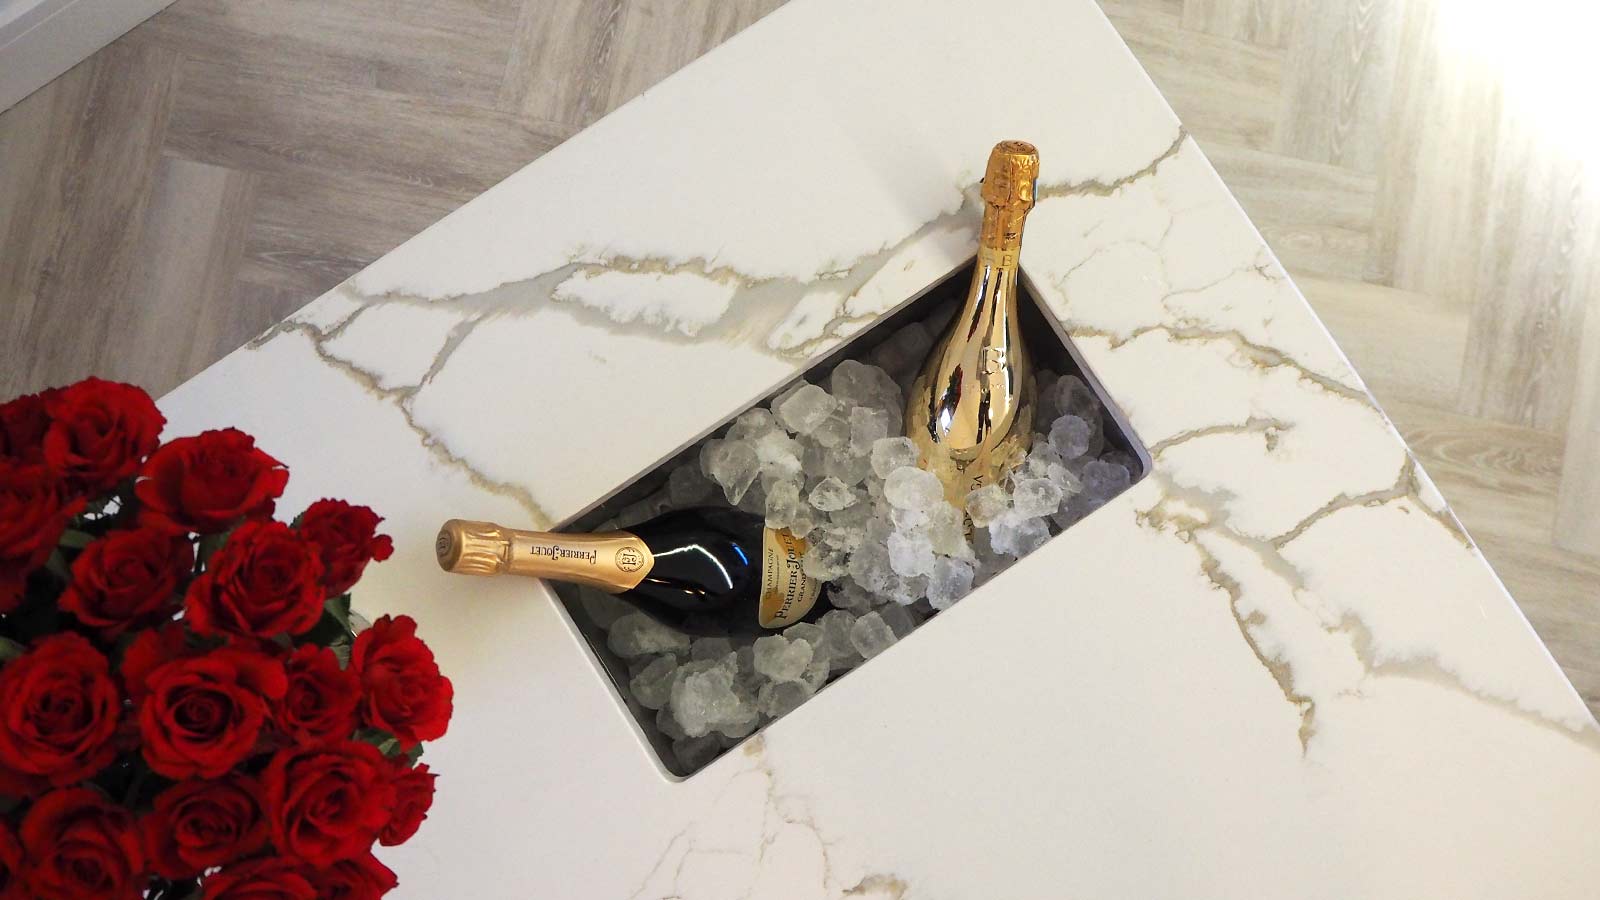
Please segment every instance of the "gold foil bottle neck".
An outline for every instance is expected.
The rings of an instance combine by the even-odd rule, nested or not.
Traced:
[[[1017,253],[1020,249],[1025,218],[1034,205],[1039,167],[1039,153],[1031,143],[1014,140],[999,142],[991,151],[981,189],[986,206],[980,238],[980,248],[987,251]]]
[[[442,524],[436,540],[436,555],[440,566],[446,571],[459,574],[487,576],[500,574],[506,569],[511,540],[505,529],[493,523],[478,521],[451,519]]]

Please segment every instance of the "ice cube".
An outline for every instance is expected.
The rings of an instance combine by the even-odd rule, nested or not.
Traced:
[[[883,613],[892,606],[908,606],[917,602],[925,597],[928,580],[924,574],[906,577],[901,577],[891,584],[885,594],[890,603],[878,610]],[[889,620],[889,616],[885,614],[885,619]]]
[[[688,636],[641,613],[633,612],[618,618],[613,624],[608,635],[607,646],[615,653],[625,659],[653,653],[682,652],[689,650],[690,640]]]
[[[1131,480],[1131,474],[1127,468],[1116,463],[1094,460],[1085,465],[1081,476],[1083,497],[1092,503],[1102,503],[1128,487]]]
[[[720,661],[734,651],[733,643],[729,638],[720,636],[709,636],[692,639],[690,654],[690,660],[703,660]]]
[[[723,752],[721,742],[713,735],[705,734],[697,737],[686,737],[674,741],[672,745],[673,753],[683,771],[692,772],[705,766]]]
[[[765,522],[767,528],[774,529],[790,528],[799,519],[802,505],[799,486],[791,481],[782,481],[772,486],[768,492]]]
[[[1076,415],[1065,414],[1056,419],[1051,426],[1048,440],[1051,446],[1066,460],[1078,459],[1088,452],[1093,432],[1088,422]]]
[[[801,444],[780,430],[773,430],[756,439],[753,446],[763,473],[786,477],[797,476],[802,470],[800,458],[803,448]]]
[[[936,505],[926,513],[926,522],[925,531],[935,553],[945,556],[967,559],[971,558],[972,551],[967,539],[964,518],[961,512],[947,502]]]
[[[988,484],[969,493],[966,498],[965,507],[975,526],[986,527],[1010,508],[1010,499],[1003,488],[996,484]]]
[[[885,410],[867,407],[855,407],[849,413],[849,444],[851,452],[860,456],[870,455],[874,443],[889,436],[889,413]]]
[[[1045,477],[1061,490],[1064,498],[1069,498],[1082,491],[1082,484],[1078,477],[1071,472],[1065,465],[1053,464],[1047,468]]]
[[[791,641],[802,641],[811,645],[814,652],[822,636],[822,627],[818,624],[806,622],[801,622],[783,630],[782,635]]]
[[[896,376],[910,372],[919,366],[932,346],[932,336],[922,322],[913,322],[904,327],[874,349],[869,358],[890,374]]]
[[[811,661],[813,650],[810,644],[803,641],[791,641],[782,635],[770,635],[758,639],[754,646],[754,663],[756,671],[774,681],[788,681],[798,679]]]
[[[831,374],[829,385],[833,396],[846,405],[853,407],[869,407],[889,412],[891,420],[890,431],[897,429],[900,410],[903,404],[901,391],[891,376],[880,368],[855,360],[847,359],[837,365]]]
[[[717,486],[706,476],[697,465],[692,463],[676,467],[668,477],[666,494],[673,508],[682,508],[692,506],[705,500]]]
[[[683,731],[672,711],[670,705],[663,705],[658,711],[655,718],[657,728],[667,737],[674,740],[686,738],[687,734]]]
[[[903,509],[896,506],[890,509],[890,520],[893,524],[895,530],[906,533],[925,530],[929,520],[929,512],[924,509]]]
[[[944,499],[944,484],[932,473],[914,466],[904,466],[889,473],[884,483],[884,496],[893,506],[910,510],[927,510]]]
[[[989,525],[990,542],[996,552],[1016,557],[1024,556],[1041,546],[1049,537],[1049,530],[1043,519],[1023,516],[1015,511],[1007,511]]]
[[[669,702],[684,732],[691,737],[705,735],[720,725],[740,718],[742,703],[733,688],[737,670],[732,657],[722,663],[693,662],[681,667],[672,684]],[[696,669],[702,666],[710,667],[683,674],[686,670]]]
[[[833,581],[848,572],[848,556],[844,551],[831,548],[821,543],[814,543],[808,547],[802,559],[802,571],[809,577],[823,581]]]
[[[754,439],[778,427],[776,417],[767,409],[756,407],[741,413],[730,427],[727,435],[729,439]]]
[[[974,578],[974,567],[971,562],[940,557],[935,563],[929,578],[927,597],[934,610],[945,610],[970,591]]]
[[[908,604],[886,606],[878,612],[880,616],[898,640],[907,636],[917,627],[919,620]],[[918,589],[919,599],[923,591]],[[923,584],[919,584],[917,588],[923,588]]]
[[[1032,518],[1038,518],[1054,514],[1058,510],[1063,499],[1063,492],[1061,488],[1046,478],[1031,478],[1018,481],[1012,495],[1012,508],[1019,515]]]
[[[765,488],[758,480],[748,489],[744,495],[736,504],[736,508],[747,512],[764,516],[766,509],[766,493]]]
[[[860,456],[844,448],[835,448],[826,455],[823,462],[822,473],[835,478],[847,485],[856,485],[872,473],[870,456]]]
[[[897,532],[888,539],[888,550],[891,567],[898,575],[911,576],[926,574],[933,568],[934,556],[931,541],[924,535],[908,535],[901,532]]]
[[[604,630],[610,630],[617,619],[637,611],[632,606],[610,594],[605,593],[592,588],[580,587],[579,592],[580,603],[585,613],[594,624]]]
[[[853,625],[851,632],[851,644],[865,658],[869,659],[881,653],[898,640],[896,635],[879,612],[874,611],[859,617]]]
[[[1047,398],[1043,398],[1041,406],[1057,417],[1068,414],[1074,415],[1088,422],[1093,430],[1098,428],[1100,405],[1092,390],[1076,376],[1066,375],[1061,378],[1049,389]]]
[[[837,400],[821,387],[806,383],[796,391],[786,397],[782,403],[774,407],[779,422],[792,432],[803,434],[810,434],[827,420],[837,405]]]
[[[794,537],[806,538],[822,519],[822,515],[811,508],[808,504],[800,503],[794,516],[787,529]]]
[[[814,649],[814,660],[818,658],[825,659],[836,669],[845,667],[843,663],[859,656],[850,640],[851,630],[856,618],[855,614],[843,609],[835,609],[823,615],[819,621],[822,632],[820,639]]]
[[[827,476],[810,491],[809,502],[816,509],[828,512],[841,510],[857,502],[858,497],[846,484],[836,477]]]
[[[835,449],[848,450],[851,433],[851,426],[847,411],[841,407],[834,410],[824,422],[812,431],[810,437],[825,449]]]
[[[722,488],[728,502],[737,504],[744,496],[760,470],[761,461],[755,449],[750,443],[741,440],[709,441],[702,452],[703,471]]]
[[[872,597],[856,577],[855,560],[852,556],[850,572],[853,580],[831,586],[828,595],[830,603],[837,609],[859,612],[864,612],[872,606]]]
[[[761,719],[756,692],[752,691],[747,693],[739,690],[736,684],[735,694],[739,700],[737,708],[725,719],[716,726],[715,730],[726,738],[737,740],[749,735],[759,726]]]
[[[917,464],[920,454],[911,439],[904,437],[890,437],[874,441],[871,450],[872,469],[877,476],[885,479],[896,470]]]
[[[869,593],[887,589],[894,578],[886,545],[868,542],[851,555],[848,571],[852,579]]]
[[[667,702],[674,675],[678,666],[676,658],[670,655],[664,655],[655,658],[652,662],[630,680],[629,685],[630,692],[641,705],[651,709],[659,709]]]
[[[797,680],[765,684],[760,691],[758,702],[762,712],[775,719],[787,715],[811,697],[814,692],[812,687],[805,682]]]
[[[808,686],[813,693],[821,688],[827,681],[832,670],[828,660],[814,657],[811,663],[798,681]]]
[[[1020,475],[1045,478],[1050,466],[1063,464],[1064,460],[1053,445],[1049,443],[1047,436],[1037,435],[1028,455],[1026,466],[1013,473],[1013,477]]]

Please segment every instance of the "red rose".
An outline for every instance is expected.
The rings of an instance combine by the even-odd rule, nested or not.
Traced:
[[[390,818],[395,794],[389,782],[389,764],[374,745],[353,741],[317,747],[295,747],[278,752],[262,775],[268,817],[275,846],[282,852],[320,869],[367,852]]]
[[[125,692],[137,707],[148,693],[147,682],[150,674],[168,662],[201,656],[205,652],[202,648],[191,646],[181,623],[173,622],[160,627],[139,632],[124,651],[120,671]]]
[[[45,403],[51,422],[43,440],[43,455],[49,467],[92,495],[108,491],[137,471],[143,459],[156,449],[165,420],[147,393],[137,387],[90,377],[53,394]]]
[[[356,726],[356,709],[360,699],[360,684],[354,673],[341,668],[338,657],[329,648],[312,645],[298,647],[284,663],[288,681],[286,693],[275,711],[274,721],[280,731],[297,743],[314,744],[348,737]]]
[[[234,775],[219,781],[184,781],[170,787],[155,797],[153,810],[140,822],[152,869],[161,876],[174,880],[194,877],[206,869],[222,865],[251,854],[266,844],[267,833],[258,783],[246,776]]]
[[[352,505],[342,500],[324,499],[312,504],[300,518],[299,533],[318,547],[324,568],[323,583],[330,597],[342,594],[356,584],[369,561],[385,561],[392,555],[393,545],[390,536],[376,534],[377,525],[383,520],[368,507]]]
[[[442,676],[430,648],[415,636],[416,622],[408,616],[384,616],[355,638],[350,666],[359,676],[364,694],[362,708],[363,718],[369,724],[396,736],[404,748],[408,749],[423,741],[433,740],[445,734],[452,713],[453,687],[448,678]]]
[[[116,752],[113,742],[122,703],[105,657],[82,636],[69,632],[50,635],[0,670],[0,765],[24,778],[61,786],[86,779],[112,762]]]
[[[425,763],[412,768],[407,768],[403,757],[395,760],[397,773],[392,781],[396,796],[394,810],[390,820],[379,836],[380,843],[386,846],[395,846],[403,843],[412,837],[426,818],[434,798],[436,776]]]
[[[275,856],[245,861],[203,879],[203,900],[318,900],[318,893],[309,880],[303,867],[292,861]]]
[[[70,496],[60,480],[52,476],[40,465],[23,465],[0,460],[0,613],[12,611],[19,603],[29,574],[47,561],[70,520],[86,507],[83,498]]]
[[[86,625],[97,628],[105,638],[114,638],[132,626],[148,624],[170,617],[175,608],[178,589],[194,565],[194,552],[190,541],[149,527],[128,531],[116,531],[90,543],[73,563],[71,581],[59,599],[59,606]]]
[[[283,523],[270,521],[244,523],[230,535],[225,545],[207,561],[207,570],[190,584],[185,601],[188,625],[198,634],[208,635],[228,632],[266,638],[283,633],[300,634],[314,627],[322,615],[325,596],[321,583],[322,567],[315,548]]]
[[[24,853],[24,878],[31,895],[42,900],[132,900],[143,896],[144,857],[133,818],[128,810],[104,798],[98,791],[88,788],[70,788],[49,793],[34,803],[21,823],[20,838]]]
[[[313,872],[311,877],[320,900],[377,900],[398,885],[398,880],[394,872],[368,852],[353,859],[340,861],[331,866]]]
[[[168,662],[151,672],[144,683],[148,691],[138,710],[144,757],[154,771],[170,778],[218,778],[253,752],[272,705],[283,696],[287,684],[281,663],[257,651],[226,647],[195,657]]]
[[[134,491],[142,504],[140,519],[175,532],[219,533],[226,530],[241,518],[270,518],[276,498],[281,495],[289,476],[280,462],[255,447],[254,438],[234,429],[222,429],[171,441],[157,449],[144,465]]]
[[[0,819],[0,900],[27,900],[27,892],[23,884],[24,870],[21,846],[10,825]]]
[[[0,406],[0,458],[22,464],[42,464],[44,460],[43,449],[43,438],[51,423],[45,408],[51,397],[59,391],[51,390],[38,394],[20,396]]]

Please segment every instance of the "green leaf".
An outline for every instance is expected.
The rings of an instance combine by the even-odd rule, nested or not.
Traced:
[[[64,581],[70,581],[70,568],[61,549],[57,548],[51,554],[45,566],[46,570]]]
[[[0,664],[20,656],[24,653],[26,648],[21,644],[9,638],[4,637],[0,637]]]
[[[81,530],[68,528],[62,535],[58,542],[60,546],[75,549],[81,549],[85,547],[95,539],[95,535]]]
[[[197,561],[202,563],[209,558],[227,542],[229,533],[202,535],[197,542]]]
[[[334,617],[347,631],[350,627],[351,609],[351,595],[347,593],[328,599],[325,604],[325,611]]]
[[[404,754],[408,760],[409,764],[414,767],[419,762],[423,755],[424,749],[423,744],[418,743]]]

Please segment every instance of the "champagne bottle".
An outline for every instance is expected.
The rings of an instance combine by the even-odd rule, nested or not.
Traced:
[[[930,353],[909,392],[905,419],[908,436],[918,445],[924,466],[942,479],[948,500],[959,508],[970,491],[999,480],[1026,455],[1032,440],[1036,388],[1031,360],[1020,333],[1017,295],[1018,265],[1024,221],[1033,205],[1039,164],[1036,148],[1022,141],[1004,141],[991,151],[981,189],[985,207],[975,268],[966,301]]]
[[[491,523],[453,519],[443,524],[436,540],[437,561],[445,571],[474,575],[513,574],[582,584],[611,593],[662,622],[685,631],[703,634],[735,634],[777,630],[822,616],[828,605],[819,601],[822,583],[805,575],[801,566],[807,543],[786,530],[768,529],[760,516],[729,508],[700,508],[672,511],[623,531],[577,534],[515,530]]]

